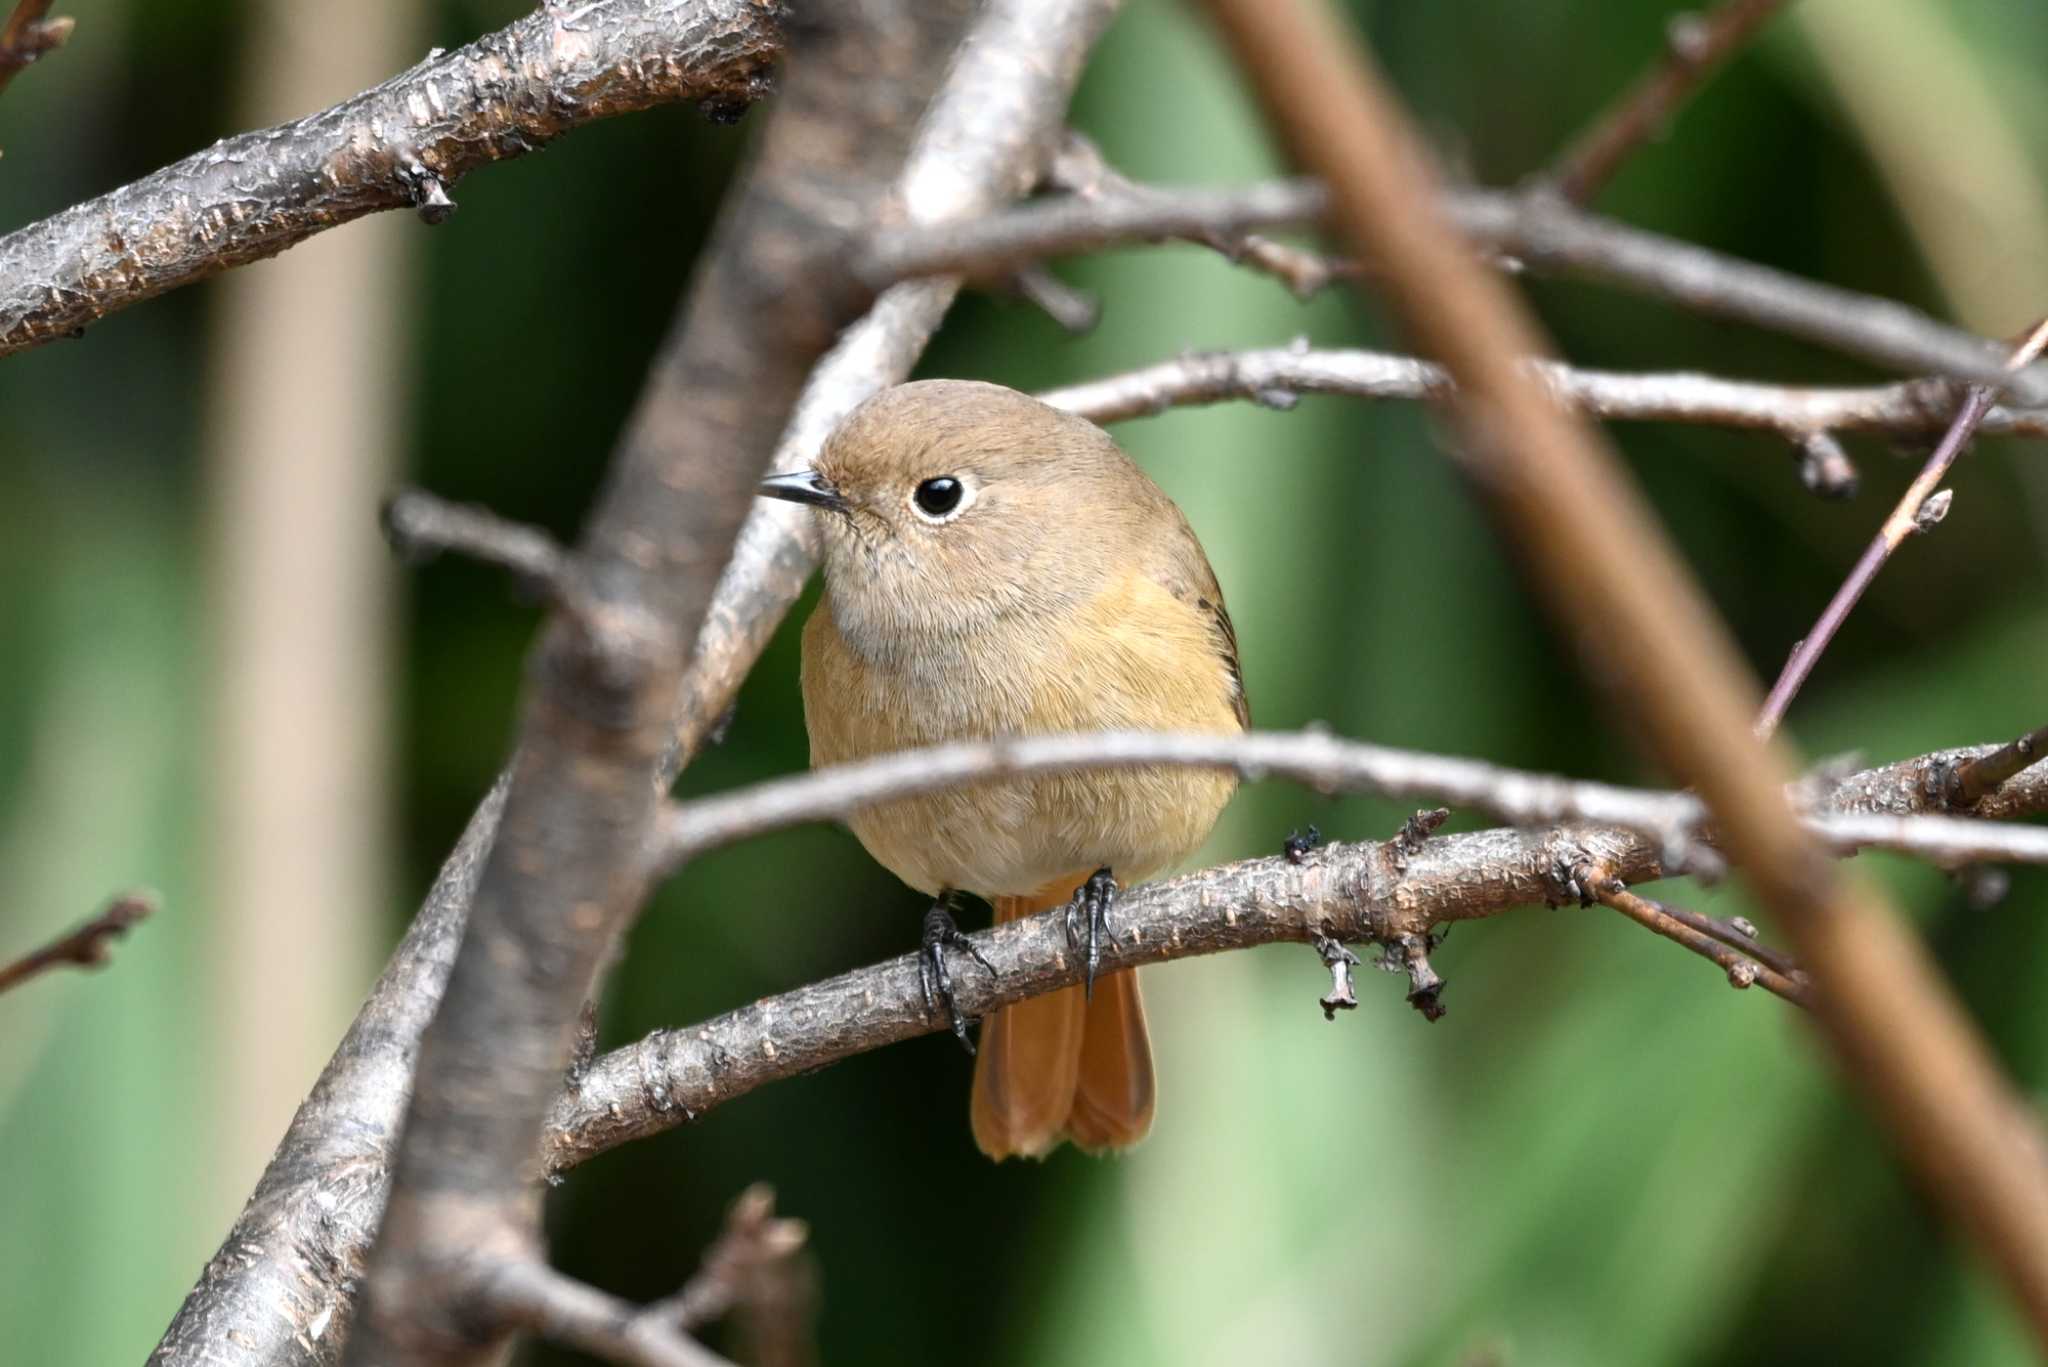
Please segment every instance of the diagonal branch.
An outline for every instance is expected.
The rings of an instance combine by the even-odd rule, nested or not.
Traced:
[[[1759,735],[1767,736],[1775,731],[1798,692],[1858,602],[1895,551],[1910,537],[1933,528],[1946,514],[1950,500],[1936,489],[1976,434],[1998,393],[1994,386],[1972,387],[1943,437],[1823,611],[1814,628],[1795,647],[1764,702],[1754,725]],[[2043,320],[2019,346],[2007,366],[2014,373],[2030,365],[2048,343],[2048,320]]]
[[[116,897],[100,912],[49,943],[11,963],[0,966],[0,994],[50,969],[62,966],[99,969],[109,961],[112,941],[121,937],[156,910],[156,899],[149,893],[131,892]]]
[[[1786,0],[1725,0],[1706,14],[1678,11],[1667,23],[1662,57],[1603,112],[1560,158],[1548,175],[1557,192],[1569,201],[1582,204],[1594,198],[1631,154],[1662,133],[1673,115],[1723,63],[1786,5]]]
[[[887,143],[898,127],[893,101],[859,102],[856,90],[920,31],[952,37],[962,30],[947,17],[891,24],[873,7],[825,25],[798,57],[757,152],[721,218],[678,321],[654,363],[666,394],[646,398],[630,419],[576,558],[589,601],[573,613],[558,606],[536,649],[504,813],[440,1007],[424,1034],[389,1200],[364,1279],[364,1304],[344,1361],[395,1367],[463,1367],[497,1361],[522,1320],[494,1295],[506,1283],[555,1287],[549,1306],[599,1295],[546,1271],[537,1211],[526,1176],[569,1055],[574,1026],[618,937],[637,913],[647,886],[637,869],[661,797],[653,780],[672,739],[671,723],[687,657],[780,429],[813,364],[865,301],[847,288],[839,266],[851,227],[875,216],[896,166]]]
[[[1236,863],[1128,890],[1117,908],[1117,934],[1104,953],[1119,968],[1273,943],[1426,942],[1433,927],[1579,897],[1566,885],[1572,869],[1597,866],[1631,884],[1676,874],[1668,841],[1612,826],[1579,824],[1547,829],[1500,829],[1387,843],[1340,844]],[[550,1173],[565,1170],[612,1147],[680,1125],[755,1089],[885,1045],[948,1027],[927,1012],[914,956],[905,956],[766,999],[684,1029],[663,1031],[604,1055],[579,1074],[552,1109],[544,1159]],[[1834,779],[1800,784],[1809,821],[1823,829],[1858,820],[1932,821],[1943,809],[1942,776],[1995,750],[1984,746],[1921,756]],[[955,984],[963,1011],[974,1015],[1078,981],[1083,967],[1068,945],[1060,912],[998,926],[972,938],[1000,970],[993,979],[973,974]],[[2048,813],[2048,769],[2037,767],[2008,782],[1983,802],[1981,817],[2013,818]],[[1767,967],[1789,975],[1791,963],[1738,928],[1716,923],[1709,933]],[[779,789],[785,797],[754,809],[796,819],[786,783],[706,801],[727,802]],[[1654,794],[1646,826],[1673,794]],[[728,839],[753,833],[719,821]],[[1470,774],[1456,775],[1460,791],[1470,792]],[[671,821],[690,824],[679,807]]]
[[[1973,809],[2015,776],[2048,757],[2048,725],[2035,729],[1990,753],[1958,765],[1950,772],[1942,788],[1953,807],[1965,810]]]
[[[1524,363],[1545,350],[1527,310],[1443,225],[1433,169],[1407,118],[1352,36],[1307,0],[1211,0],[1211,8],[1267,110],[1297,156],[1327,179],[1346,240],[1386,267],[1386,294],[1409,331],[1455,375],[1464,399],[1456,415],[1475,480],[1521,547],[1580,651],[1654,749],[1707,802],[1729,856],[1785,930],[1814,983],[1814,1015],[1842,1065],[1937,1198],[2002,1273],[2042,1345],[2048,1345],[2048,1164],[2037,1118],[2007,1084],[1985,1042],[1882,896],[1832,871],[1786,804],[1784,757],[1749,734],[1756,690],[1735,648],[1597,431],[1552,401]]]
[[[767,89],[770,67],[782,55],[781,6],[745,0],[615,0],[576,8],[547,3],[499,31],[442,54],[329,109],[280,126],[237,135],[116,190],[0,238],[0,356],[76,333],[93,321],[166,291],[279,252],[307,237],[376,211],[412,206],[433,222],[453,211],[447,188],[474,169],[538,149],[570,129],[601,118],[670,103],[696,101],[719,120],[733,120]]]

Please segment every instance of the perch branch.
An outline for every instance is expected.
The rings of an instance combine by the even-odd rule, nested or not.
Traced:
[[[1577,825],[1548,829],[1500,829],[1406,841],[1304,846],[1297,855],[1242,862],[1128,890],[1119,906],[1115,943],[1104,950],[1118,965],[1148,963],[1275,942],[1395,942],[1449,922],[1483,918],[1556,900],[1558,868],[1596,865],[1632,884],[1669,877],[1667,842],[1610,826]],[[545,1151],[547,1170],[557,1173],[626,1141],[684,1124],[749,1091],[885,1045],[948,1027],[926,1013],[914,956],[906,956],[769,998],[691,1027],[664,1031],[599,1057],[554,1104]],[[1826,823],[1864,816],[1920,819],[1943,810],[1943,776],[1997,749],[1989,745],[1929,754],[1798,787],[1810,821]],[[972,975],[956,984],[963,1010],[972,1015],[1078,981],[1084,966],[1071,954],[1058,912],[980,932],[974,942],[999,968],[995,978]],[[2048,813],[2048,765],[2026,771],[1983,800],[1981,817],[2015,818]],[[1743,928],[1713,921],[1718,937],[1780,973],[1791,973],[1790,961],[1754,941]],[[785,798],[773,810],[794,815]]]
[[[1950,502],[1947,492],[1936,489],[1971,441],[1998,393],[1993,386],[1973,386],[1938,445],[1825,608],[1813,629],[1797,643],[1766,698],[1754,725],[1759,734],[1768,736],[1778,728],[1789,706],[1857,603],[1892,555],[1909,537],[1931,529],[1945,516]],[[2014,373],[2030,365],[2048,343],[2048,320],[2043,320],[2021,344],[2007,365]]]
[[[1445,226],[1429,156],[1352,35],[1309,0],[1209,0],[1235,55],[1295,155],[1330,184],[1336,219],[1348,244],[1385,268],[1385,294],[1418,343],[1457,379],[1463,399],[1453,413],[1475,482],[1524,553],[1578,650],[1655,752],[1706,801],[1726,850],[1765,907],[1778,919],[1814,983],[1813,1014],[1841,1064],[1948,1214],[2001,1273],[2043,1347],[2048,1347],[2048,1156],[2036,1115],[2005,1081],[1986,1043],[1883,897],[1832,869],[1786,803],[1784,754],[1759,744],[1750,731],[1756,691],[1738,652],[1598,432],[1548,394],[1523,362],[1546,351],[1526,308]]]
[[[444,552],[453,552],[508,571],[522,587],[546,602],[565,603],[574,595],[573,561],[558,543],[539,529],[509,521],[482,507],[450,503],[418,490],[404,490],[388,499],[380,517],[387,537],[400,556],[417,563]]]
[[[1658,61],[1612,103],[1571,146],[1548,175],[1558,194],[1580,205],[1594,198],[1627,159],[1648,141],[1661,136],[1675,112],[1712,76],[1721,64],[1784,6],[1788,0],[1728,0],[1704,14],[1681,10],[1667,21],[1663,54]]]
[[[104,316],[182,285],[279,252],[315,233],[380,210],[412,206],[434,221],[453,210],[447,187],[481,166],[534,151],[570,129],[594,120],[663,104],[694,101],[721,121],[735,118],[767,90],[771,65],[782,55],[781,6],[745,0],[618,0],[571,9],[551,3],[464,47],[431,55],[411,69],[322,112],[279,126],[233,136],[132,183],[0,238],[0,356],[75,333]]]
[[[153,894],[132,891],[113,898],[102,911],[51,942],[9,964],[0,967],[0,994],[52,968],[66,966],[91,969],[104,966],[110,959],[112,943],[157,909]]]

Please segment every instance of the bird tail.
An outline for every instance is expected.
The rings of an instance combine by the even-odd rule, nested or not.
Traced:
[[[1133,968],[1098,978],[1090,1000],[1077,985],[997,1010],[982,1025],[970,1107],[975,1142],[990,1158],[1043,1157],[1065,1139],[1091,1152],[1135,1145],[1149,1130],[1155,1102],[1155,1080],[1143,1006]],[[1065,904],[1089,875],[1085,872],[1055,882],[1029,896],[994,898],[995,921],[1000,924]]]

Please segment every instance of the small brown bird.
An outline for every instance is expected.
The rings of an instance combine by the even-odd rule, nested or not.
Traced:
[[[1207,558],[1179,508],[1096,426],[999,385],[944,380],[908,384],[880,393],[852,414],[827,442],[814,470],[768,478],[761,492],[823,509],[825,593],[803,632],[802,685],[814,766],[954,740],[1108,729],[1235,732],[1250,722],[1232,623]],[[1150,1129],[1156,1086],[1134,970],[1092,981],[1096,948],[1119,880],[1135,883],[1188,856],[1206,836],[1236,786],[1232,774],[1159,768],[1074,773],[993,782],[868,809],[849,823],[869,853],[909,885],[936,898],[923,929],[926,998],[942,997],[964,1045],[967,1028],[953,1007],[944,949],[970,946],[949,913],[957,891],[989,898],[999,923],[1069,902],[1069,935],[1088,956],[1092,992],[1073,987],[999,1010],[983,1026],[970,1107],[975,1140],[990,1157],[1042,1156],[1064,1139],[1092,1151],[1133,1145]]]

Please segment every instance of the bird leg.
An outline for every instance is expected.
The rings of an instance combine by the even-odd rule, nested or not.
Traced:
[[[1085,951],[1084,995],[1092,1000],[1092,987],[1099,965],[1101,940],[1108,935],[1108,914],[1118,894],[1118,885],[1110,869],[1105,867],[1097,870],[1074,893],[1067,907],[1065,926],[1069,945],[1078,952]],[[1081,926],[1085,915],[1085,931]]]
[[[963,950],[993,977],[997,970],[967,936],[960,931],[952,914],[956,893],[950,889],[942,891],[927,912],[924,920],[919,963],[921,987],[927,1012],[937,1012],[942,1003],[956,1038],[971,1055],[976,1051],[967,1031],[968,1019],[959,1011],[943,951],[948,945]]]

